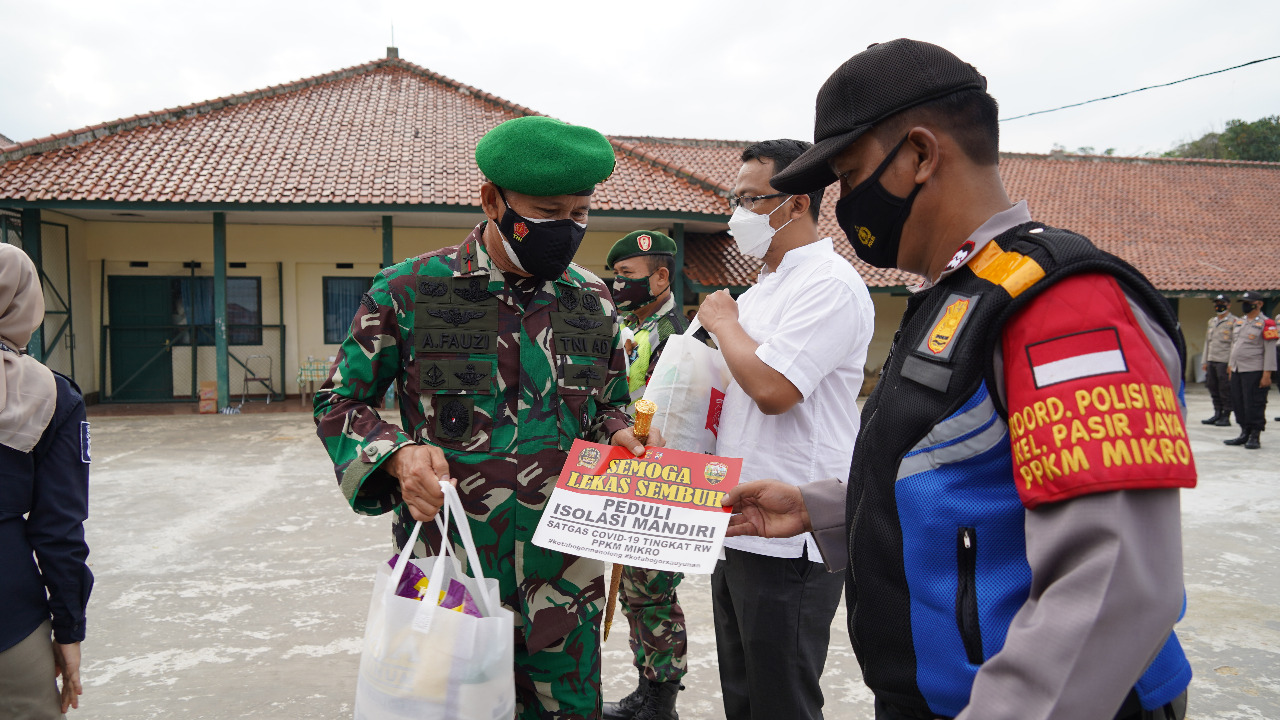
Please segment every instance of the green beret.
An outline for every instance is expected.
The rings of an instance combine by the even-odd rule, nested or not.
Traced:
[[[613,147],[607,138],[593,129],[571,125],[548,117],[528,116],[506,121],[484,135],[477,144],[475,154],[477,164],[486,178],[500,187],[522,194],[542,197],[575,194],[589,194],[596,184],[608,178],[613,172],[616,160]]]
[[[677,248],[675,241],[661,232],[648,230],[639,230],[628,234],[616,242],[612,247],[606,259],[606,269],[613,270],[613,263],[638,256],[651,255],[675,255]]]

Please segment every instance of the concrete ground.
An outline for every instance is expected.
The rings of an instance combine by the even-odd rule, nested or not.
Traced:
[[[87,526],[96,585],[89,610],[89,636],[83,647],[85,695],[71,718],[350,718],[361,636],[375,566],[390,555],[388,519],[356,516],[345,506],[308,414],[125,417],[94,414],[91,518]],[[1201,478],[1198,489],[1183,493],[1185,562],[1189,610],[1178,631],[1195,669],[1190,717],[1200,719],[1280,718],[1280,581],[1276,574],[1280,529],[1280,432],[1265,433],[1263,450],[1249,451],[1220,444],[1235,431],[1198,424],[1209,412],[1207,396],[1198,387],[1190,392],[1192,444]],[[722,719],[707,576],[690,576],[680,588],[690,631],[690,669],[678,708],[685,719]],[[842,608],[835,619],[824,686],[828,718],[872,718],[871,703],[845,634]],[[604,650],[605,698],[616,699],[635,686],[622,618]]]

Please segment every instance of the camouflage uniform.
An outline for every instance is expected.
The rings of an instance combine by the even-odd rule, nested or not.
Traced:
[[[630,628],[630,646],[634,654],[634,664],[649,680],[657,682],[678,681],[686,674],[687,639],[682,608],[678,602],[676,590],[684,574],[624,566],[619,592]],[[641,332],[648,332],[648,342],[652,344],[644,377],[647,382],[670,335],[683,333],[688,322],[677,310],[673,292],[652,316],[640,323],[634,314],[626,316],[623,322],[636,333],[638,346]],[[642,386],[631,394],[637,399],[643,390]]]
[[[396,549],[405,543],[413,521],[400,496],[398,481],[378,466],[396,449],[420,441],[443,449],[467,512],[485,575],[499,580],[503,604],[516,614],[517,716],[530,719],[596,717],[601,704],[599,628],[605,590],[602,563],[536,547],[530,540],[574,438],[609,443],[614,433],[629,426],[626,385],[616,312],[603,282],[575,265],[553,283],[504,275],[491,261],[482,243],[483,223],[461,245],[422,255],[385,269],[373,281],[327,381],[314,399],[318,433],[334,462],[342,492],[354,510],[365,515],[394,511],[393,535]],[[399,398],[400,424],[384,420],[376,409],[393,381]],[[426,525],[412,555],[425,556],[440,539],[434,523]],[[454,536],[459,559],[466,558]]]

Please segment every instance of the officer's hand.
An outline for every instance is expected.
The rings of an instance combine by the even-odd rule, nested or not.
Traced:
[[[61,708],[64,715],[70,707],[78,709],[78,698],[82,693],[80,674],[81,655],[79,642],[64,644],[53,641],[55,664],[55,676],[61,675]]]
[[[1269,388],[1271,385],[1271,375],[1269,371],[1264,371],[1261,377],[1259,387],[1262,388]]]
[[[1203,363],[1202,362],[1201,370],[1203,371],[1207,371],[1207,362]]]
[[[628,448],[637,458],[643,456],[645,451],[645,445],[640,443],[631,427],[618,431],[612,436],[611,445]],[[652,426],[647,442],[650,447],[665,447],[665,439],[660,430]]]
[[[703,326],[711,333],[718,333],[726,322],[735,322],[738,318],[738,306],[727,289],[723,289],[710,295],[703,301],[698,310],[697,317]]]
[[[430,445],[410,445],[399,448],[385,461],[384,466],[391,475],[399,479],[402,497],[414,520],[426,522],[432,520],[444,502],[444,497],[439,483],[448,481],[456,487],[456,480],[450,478],[448,463],[441,448]]]
[[[727,537],[744,535],[771,538],[792,537],[812,529],[808,512],[799,488],[776,480],[761,480],[741,484],[730,490],[722,500],[722,506],[734,508],[727,530]]]

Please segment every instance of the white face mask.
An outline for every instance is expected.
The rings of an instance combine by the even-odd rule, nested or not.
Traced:
[[[788,203],[785,201],[767,215],[755,214],[739,204],[729,221],[730,233],[733,237],[739,252],[745,256],[761,259],[768,252],[772,238],[776,232],[787,226],[791,221],[776,229],[770,225],[769,216]]]

